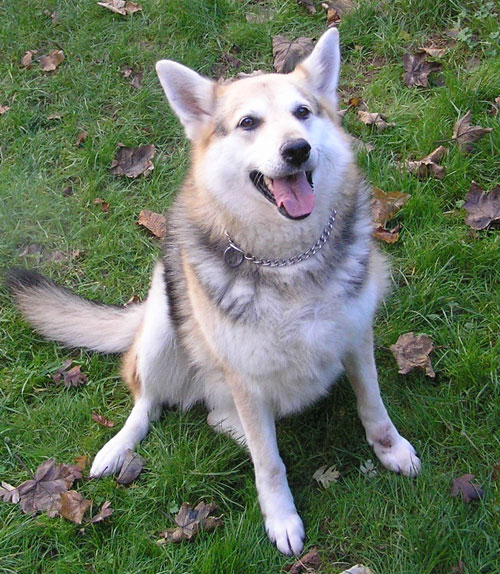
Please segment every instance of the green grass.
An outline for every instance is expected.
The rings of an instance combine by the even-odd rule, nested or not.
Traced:
[[[380,134],[359,123],[351,111],[343,121],[348,130],[376,147],[358,158],[368,180],[383,189],[409,192],[412,198],[395,219],[403,226],[399,242],[383,248],[392,258],[395,289],[380,311],[376,327],[377,359],[382,390],[396,425],[418,447],[424,462],[422,476],[412,481],[382,470],[370,481],[359,472],[360,462],[372,457],[356,415],[353,393],[343,378],[326,399],[302,415],[279,422],[278,437],[297,505],[307,527],[307,547],[318,546],[332,574],[361,561],[378,574],[447,574],[462,559],[467,574],[500,573],[500,491],[490,474],[500,455],[500,390],[498,370],[500,318],[500,236],[498,230],[470,233],[460,203],[473,179],[487,189],[500,184],[500,117],[487,114],[491,103],[500,93],[499,5],[451,0],[365,1],[341,22],[343,61],[341,97],[363,96],[371,111],[384,112],[397,126]],[[165,210],[185,173],[189,152],[179,124],[168,109],[154,72],[154,61],[162,57],[174,58],[208,75],[228,50],[236,50],[243,71],[272,68],[271,35],[320,35],[324,28],[324,14],[310,15],[293,0],[260,2],[233,0],[143,0],[143,11],[125,19],[84,0],[5,0],[0,5],[0,104],[11,107],[0,119],[0,267],[33,266],[87,297],[124,304],[134,293],[144,297],[159,245],[135,224],[140,209]],[[226,437],[216,435],[206,426],[202,407],[187,413],[171,410],[155,426],[138,451],[147,459],[146,470],[131,487],[119,487],[112,478],[80,483],[78,490],[98,507],[109,499],[116,512],[105,522],[81,528],[63,519],[23,515],[17,506],[0,503],[0,573],[65,573],[278,573],[287,562],[266,540],[256,499],[252,468],[244,451]],[[81,454],[93,455],[116,431],[99,427],[89,418],[93,409],[122,425],[132,402],[118,377],[118,358],[66,350],[44,340],[23,323],[3,290],[0,294],[0,478],[14,485],[29,478],[29,473],[49,456],[67,464]],[[466,157],[449,141],[445,179],[418,181],[399,166],[404,159],[423,157],[451,136],[455,121],[471,109],[474,124],[494,128]],[[157,547],[158,534],[172,523],[172,506],[213,499],[224,515],[224,528],[184,545]],[[410,330],[431,335],[437,348],[432,357],[438,377],[433,381],[418,373],[400,376],[389,349],[400,334]],[[408,89],[403,83],[402,54],[430,42],[448,45],[441,85],[433,81],[430,89]],[[131,146],[155,143],[155,169],[149,178],[131,181],[111,176],[108,169],[119,141]],[[53,75],[17,65],[26,49],[48,50],[63,48],[67,59]],[[471,471],[486,490],[484,500],[467,505],[449,495],[451,478]],[[51,373],[69,357],[89,375],[89,384],[69,391],[52,383]],[[313,484],[312,473],[323,464],[336,464],[341,480],[325,491]],[[126,66],[144,70],[143,89],[134,91],[119,70]],[[244,15],[267,4],[274,10],[272,20],[249,24]],[[54,262],[48,257],[55,249],[65,253],[75,248],[82,251],[77,259]],[[108,216],[93,202],[98,197],[111,203]],[[79,148],[73,144],[82,128],[90,134]],[[459,29],[459,41],[450,43],[445,30]],[[20,256],[26,245],[39,245],[32,255]],[[53,25],[46,11],[58,10],[58,22]],[[65,197],[61,191],[70,185],[74,194]]]

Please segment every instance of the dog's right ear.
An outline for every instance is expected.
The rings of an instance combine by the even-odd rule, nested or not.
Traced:
[[[162,86],[170,105],[184,126],[187,137],[193,141],[201,127],[207,123],[211,118],[214,102],[214,82],[201,76],[189,68],[169,60],[162,60],[156,63],[156,70]]]

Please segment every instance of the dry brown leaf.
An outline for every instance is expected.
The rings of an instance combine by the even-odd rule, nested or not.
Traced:
[[[89,135],[89,132],[84,130],[83,130],[78,133],[78,134],[74,145],[77,147],[81,145],[87,139]]]
[[[375,113],[362,110],[358,110],[357,115],[359,120],[366,125],[376,125],[377,129],[381,131],[387,128],[396,126],[394,122],[387,122],[385,116],[379,113]]]
[[[405,53],[403,56],[403,66],[406,72],[404,75],[404,82],[409,87],[420,86],[426,88],[428,87],[428,77],[431,73],[442,70],[442,64],[435,62],[430,62],[426,60],[426,51],[422,50],[419,50],[413,54]]]
[[[91,519],[90,522],[93,523],[101,522],[113,514],[113,510],[111,506],[110,507],[111,503],[110,501],[105,501],[102,506],[98,514]]]
[[[465,474],[452,480],[451,496],[456,497],[460,495],[463,502],[467,503],[484,497],[484,492],[479,484],[472,482],[476,476],[472,474]]]
[[[32,68],[33,57],[36,53],[37,55],[38,50],[27,50],[21,59],[20,63],[20,67],[31,68]]]
[[[322,2],[322,6],[326,13],[327,25],[328,28],[338,26],[340,23],[341,17],[337,10],[333,7],[331,2]]]
[[[398,364],[400,374],[407,374],[415,368],[423,370],[428,377],[435,378],[435,373],[432,367],[429,355],[434,348],[432,341],[426,334],[416,335],[412,332],[400,335],[395,345],[394,343],[390,348]]]
[[[110,167],[112,175],[124,175],[130,178],[136,178],[141,175],[147,176],[155,168],[151,160],[155,154],[155,148],[153,144],[133,148],[124,146],[120,146]]]
[[[372,569],[371,571],[368,567],[361,564],[357,564],[342,572],[341,574],[373,574]]]
[[[498,96],[497,96],[491,105],[490,109],[488,113],[490,115],[496,115],[499,113],[500,109],[500,95]]]
[[[127,485],[134,481],[139,475],[142,471],[145,463],[145,460],[139,455],[130,449],[127,449],[125,457],[120,473],[116,479],[118,483],[123,485]]]
[[[295,67],[301,60],[312,52],[314,45],[312,38],[304,37],[300,37],[294,40],[290,40],[284,36],[279,35],[274,37],[272,42],[273,48],[274,68],[277,73],[288,73],[293,71]]]
[[[493,468],[492,474],[491,476],[491,480],[495,482],[496,481],[500,478],[500,460],[498,461],[497,461]]]
[[[115,424],[113,421],[93,411],[91,416],[94,421],[100,425],[107,428],[113,428]]]
[[[2,498],[3,502],[9,502],[15,504],[19,503],[19,496],[20,498],[19,492],[17,488],[4,481],[2,481],[0,489],[0,498]]]
[[[427,46],[429,47],[421,47],[419,51],[423,51],[430,56],[434,58],[441,58],[448,52],[448,48],[444,47],[445,48],[440,48],[432,46]]]
[[[166,219],[163,215],[153,212],[149,210],[142,210],[139,215],[137,222],[137,224],[144,227],[152,233],[156,237],[160,239],[164,239],[166,234]]]
[[[455,123],[452,139],[455,140],[459,148],[466,153],[470,153],[474,148],[473,143],[486,134],[491,132],[493,128],[485,128],[478,126],[471,126],[471,110],[469,112]]]
[[[322,564],[317,548],[313,548],[307,553],[301,557],[295,562],[284,567],[284,571],[289,572],[289,574],[313,574],[321,568]]]
[[[40,57],[39,62],[39,66],[41,70],[47,72],[54,71],[64,60],[64,52],[61,50],[52,50],[48,55]]]
[[[0,115],[2,115],[6,113],[10,108],[10,106],[5,105],[7,106],[0,105]]]
[[[210,532],[222,524],[222,516],[218,517],[211,516],[217,509],[214,503],[205,504],[202,500],[194,509],[189,503],[183,503],[178,513],[175,517],[175,521],[179,528],[170,528],[161,534],[162,538],[158,543],[172,542],[177,543],[186,540],[190,540],[200,531],[205,531]]]
[[[115,13],[126,16],[142,10],[141,5],[134,2],[122,0],[104,0],[106,1],[97,2],[97,4]]]
[[[74,367],[70,368],[72,361],[68,360],[58,369],[55,372],[52,377],[55,383],[63,382],[66,388],[75,387],[86,383],[88,379],[87,375],[81,372],[81,367],[78,365]]]
[[[399,237],[399,233],[402,227],[400,223],[393,228],[387,229],[379,225],[375,227],[372,233],[373,237],[377,239],[386,242],[384,243],[392,244],[398,241]]]
[[[440,146],[432,152],[420,160],[407,160],[405,164],[410,174],[413,174],[420,178],[434,177],[441,180],[445,174],[445,168],[437,163],[444,157],[448,151],[446,147]]]
[[[90,460],[88,456],[86,455],[80,455],[82,456],[75,457],[75,464],[83,473],[83,471],[89,464]]]
[[[333,466],[327,467],[329,466],[325,465],[316,470],[312,477],[314,481],[315,479],[322,487],[326,488],[332,483],[337,483],[340,476],[340,472]]]
[[[131,86],[136,89],[141,89],[142,87],[142,83],[143,73],[144,72],[140,71],[136,73],[134,77],[130,83]]]
[[[372,194],[372,211],[374,223],[383,226],[408,202],[411,197],[410,194],[397,191],[386,192],[377,187],[373,187]]]
[[[467,216],[465,222],[472,228],[478,230],[482,230],[495,223],[500,222],[500,185],[495,186],[488,194],[476,183],[472,182],[469,190],[466,196],[466,200],[464,206],[467,212]]]
[[[304,6],[310,14],[314,15],[316,12],[316,8],[315,8],[313,0],[297,0],[297,3]]]
[[[60,497],[61,502],[59,510],[59,515],[77,524],[81,524],[83,519],[83,515],[92,503],[90,499],[85,499],[76,491],[70,490],[61,494]]]
[[[459,561],[456,565],[452,566],[451,571],[450,569],[450,574],[465,574],[465,565],[463,561],[459,560]]]
[[[105,213],[109,213],[110,204],[101,198],[96,198],[93,203],[96,205],[100,206],[101,210]]]

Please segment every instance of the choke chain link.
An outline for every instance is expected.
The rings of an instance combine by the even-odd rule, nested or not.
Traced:
[[[326,243],[333,229],[336,216],[336,211],[334,208],[331,213],[327,224],[323,230],[321,235],[317,241],[306,251],[298,255],[282,259],[271,259],[259,258],[249,253],[245,253],[234,241],[226,230],[225,233],[229,244],[224,253],[224,259],[227,265],[231,267],[237,267],[245,260],[257,265],[274,268],[275,267],[283,267],[295,264],[306,260],[313,256],[321,250]]]

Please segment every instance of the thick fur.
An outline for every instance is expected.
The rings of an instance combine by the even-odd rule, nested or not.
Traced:
[[[97,454],[90,473],[95,477],[119,471],[127,448],[132,448],[147,434],[149,422],[158,416],[162,405],[177,404],[187,408],[197,401],[207,405],[209,423],[247,446],[254,464],[258,496],[269,538],[286,554],[302,552],[304,530],[287,483],[286,472],[277,449],[274,418],[299,411],[325,395],[336,378],[345,370],[356,393],[359,414],[369,443],[384,466],[407,475],[416,475],[421,465],[412,446],[395,430],[380,396],[373,353],[372,320],[387,283],[387,264],[371,243],[370,192],[358,174],[348,142],[336,119],[336,90],[340,58],[337,30],[331,30],[321,38],[312,54],[289,75],[257,75],[218,85],[175,62],[161,61],[156,66],[164,91],[192,143],[192,168],[168,215],[164,254],[155,267],[150,292],[144,305],[123,309],[108,308],[80,299],[38,275],[13,274],[10,284],[21,310],[38,331],[68,345],[80,345],[103,351],[126,351],[122,372],[137,401],[123,429]],[[284,161],[283,144],[306,140],[312,149],[299,168],[312,173],[316,206],[307,218],[291,221],[256,189],[248,174],[256,169],[274,181],[297,171]],[[272,259],[298,255],[316,243],[335,208],[336,217],[331,235],[319,253],[295,265],[272,268],[245,261],[238,267],[230,267],[223,256],[228,245],[227,232],[245,252]],[[252,117],[256,127],[242,130],[243,117]],[[302,118],[304,105],[310,113]]]

